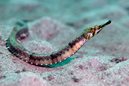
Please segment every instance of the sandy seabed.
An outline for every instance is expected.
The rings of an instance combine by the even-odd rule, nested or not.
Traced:
[[[129,19],[129,0],[119,0],[115,1],[111,0],[65,0],[64,1],[58,0],[27,0],[23,0],[19,1],[15,0],[5,1],[7,0],[1,0],[0,3],[0,86],[129,86],[129,43],[129,23],[128,25]],[[24,62],[19,59],[11,54],[7,49],[5,45],[6,40],[15,25],[16,22],[23,19],[30,20],[29,25],[30,36],[24,40],[22,40],[22,44],[29,50],[39,53],[50,53],[54,51],[62,48],[82,33],[84,28],[93,26],[99,24],[103,23],[104,21],[110,19],[113,23],[106,27],[96,36],[92,39],[87,42],[74,56],[77,58],[68,64],[57,68],[53,68],[37,67]]]

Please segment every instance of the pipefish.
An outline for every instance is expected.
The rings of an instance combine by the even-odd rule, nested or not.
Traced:
[[[16,27],[14,27],[10,35],[6,41],[6,46],[7,48],[12,54],[26,62],[30,64],[42,67],[51,67],[49,68],[57,67],[61,66],[71,61],[72,58],[70,57],[72,56],[89,40],[97,34],[107,25],[111,23],[111,22],[109,19],[107,22],[101,25],[97,25],[89,28],[88,29],[86,28],[82,34],[74,40],[72,42],[68,43],[68,45],[62,49],[56,52],[49,55],[40,54],[32,52],[23,47],[23,45],[18,41],[20,37],[20,36],[24,34],[23,38],[25,35],[26,37],[29,36],[29,33],[27,24],[19,23],[18,24]]]

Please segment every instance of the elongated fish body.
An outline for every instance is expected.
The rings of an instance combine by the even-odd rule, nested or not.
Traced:
[[[25,24],[21,24],[18,26],[14,27],[14,28],[11,33],[9,37],[6,42],[6,46],[9,51],[14,55],[24,61],[30,64],[42,67],[56,67],[61,66],[71,61],[72,60],[71,56],[75,54],[86,42],[87,41],[89,40],[101,31],[103,27],[111,23],[111,21],[110,20],[105,23],[101,25],[95,26],[84,30],[84,31],[81,35],[71,42],[64,48],[63,49],[58,51],[58,52],[50,54],[50,55],[39,54],[32,52],[28,51],[27,49],[23,47],[21,43],[20,43],[18,39],[20,38],[20,36],[24,34],[27,37],[29,35],[28,26]]]

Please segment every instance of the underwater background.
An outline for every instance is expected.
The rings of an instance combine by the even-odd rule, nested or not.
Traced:
[[[0,86],[129,86],[129,0],[0,0]],[[68,43],[80,35],[83,31],[86,28],[105,23],[105,21],[110,20],[113,22],[104,28],[100,33],[90,40],[86,42],[86,44],[72,57],[77,57],[69,63],[59,67],[54,68],[38,67],[27,63],[19,59],[8,51],[6,47],[6,41],[10,35],[11,32],[16,25],[16,21],[26,20],[29,21],[28,25],[29,27],[30,37],[22,40],[22,45],[27,49],[34,52],[39,53],[44,53],[46,54],[51,53],[66,46]]]

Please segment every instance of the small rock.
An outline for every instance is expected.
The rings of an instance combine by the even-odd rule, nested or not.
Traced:
[[[74,77],[71,79],[75,82],[79,82],[81,80],[79,79],[75,77]]]
[[[48,75],[48,80],[50,81],[54,79],[54,76],[50,75],[49,77]]]
[[[113,62],[118,63],[124,61],[128,60],[126,59],[128,58],[122,57],[118,58],[114,58],[110,61]]]
[[[79,67],[79,69],[83,70],[84,68],[84,66],[82,65],[77,66]]]

